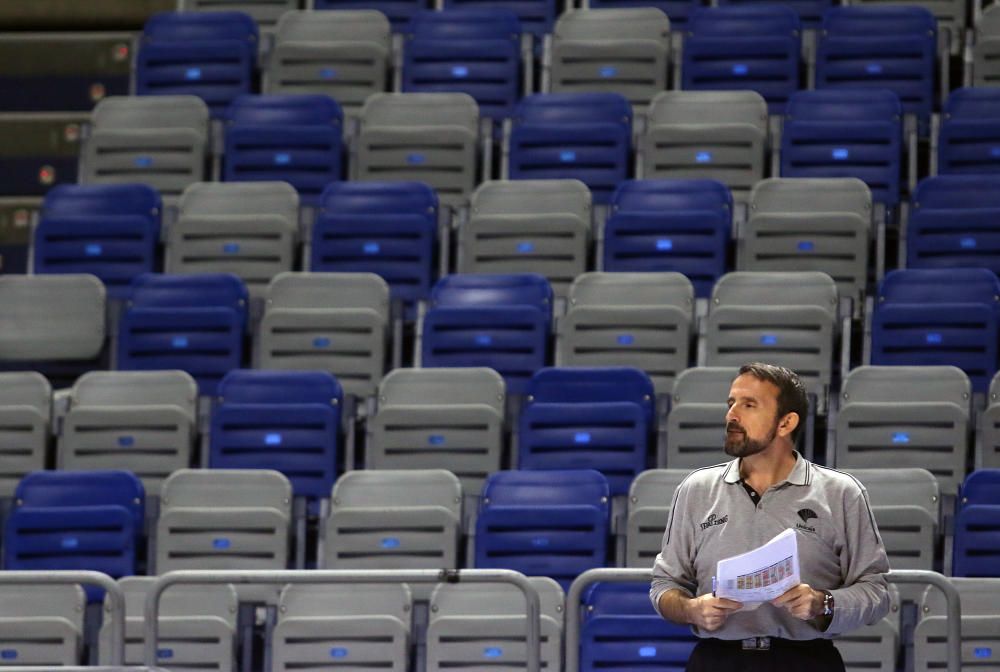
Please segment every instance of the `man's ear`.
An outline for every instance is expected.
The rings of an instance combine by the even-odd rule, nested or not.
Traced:
[[[789,412],[779,421],[777,430],[778,436],[787,437],[798,427],[800,420],[798,413],[794,412]]]

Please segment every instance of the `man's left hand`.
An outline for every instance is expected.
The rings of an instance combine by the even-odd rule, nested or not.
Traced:
[[[771,601],[772,605],[785,609],[798,619],[805,620],[810,620],[822,614],[823,610],[824,592],[812,589],[808,584],[802,583],[790,589],[779,597]]]

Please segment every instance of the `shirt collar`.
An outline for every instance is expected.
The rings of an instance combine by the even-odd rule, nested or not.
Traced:
[[[811,480],[811,464],[796,451],[794,451],[796,458],[796,463],[784,482],[794,485],[804,486],[809,484]],[[741,481],[739,464],[740,457],[731,461],[724,472],[723,479],[726,484],[737,484]]]

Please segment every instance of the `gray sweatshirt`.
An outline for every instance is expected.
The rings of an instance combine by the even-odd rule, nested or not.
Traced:
[[[836,600],[832,622],[825,632],[766,602],[754,610],[732,613],[720,629],[710,632],[691,626],[696,635],[731,640],[759,636],[771,636],[799,640],[827,638],[879,621],[890,609],[887,585],[883,575],[889,569],[887,556],[870,508],[865,488],[851,475],[812,464],[797,454],[797,462],[787,479],[766,490],[756,505],[740,481],[739,460],[693,471],[677,488],[660,550],[654,565],[650,596],[656,610],[661,593],[677,588],[690,597],[710,593],[718,560],[757,548],[788,528],[796,529],[802,582],[817,590],[830,590]]]

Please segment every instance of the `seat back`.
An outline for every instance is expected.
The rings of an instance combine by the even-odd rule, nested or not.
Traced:
[[[913,197],[913,205],[906,226],[906,268],[939,268],[972,267],[987,268],[995,272],[1000,271],[1000,250],[993,246],[996,237],[994,216],[1000,212],[1000,198],[994,190],[1000,186],[1000,175],[941,175],[921,180]]]
[[[680,484],[691,471],[687,469],[651,469],[642,472],[636,476],[629,489],[626,540],[626,566],[632,568],[651,568],[662,547],[663,533],[669,519],[674,493]]]
[[[978,431],[978,442],[977,447],[980,453],[976,456],[978,465],[984,468],[1000,468],[1000,402],[1000,371],[992,377],[986,402],[986,408],[980,415]]]
[[[998,595],[1000,595],[1000,580],[993,578],[950,578],[949,582],[958,590],[961,605],[962,659],[961,663],[963,667],[994,665],[997,661],[1000,642],[996,627]],[[928,672],[947,664],[949,653],[946,645],[948,622],[945,598],[937,588],[928,587],[920,607],[921,618],[914,631],[914,669],[920,672]]]
[[[423,0],[313,0],[312,7],[316,10],[331,10],[336,11],[359,10],[376,10],[387,18],[393,32],[404,32],[410,20],[418,13],[429,8],[429,3]]]
[[[799,17],[804,30],[815,30],[820,28],[825,11],[836,5],[832,0],[782,0],[777,3],[793,10]],[[720,0],[720,6],[756,7],[760,4],[754,0]]]
[[[981,469],[969,474],[961,486],[958,510],[955,521],[953,572],[954,576],[1000,578],[1000,573],[997,569],[997,562],[1000,557],[1000,546],[997,542],[997,533],[1000,529],[1000,469]]]
[[[41,373],[24,371],[20,372],[0,373],[0,499],[11,498],[19,481],[28,473],[44,468],[51,418],[52,396],[51,384]]]
[[[524,32],[533,35],[537,43],[541,43],[545,35],[552,32],[553,25],[562,10],[562,6],[552,0],[505,0],[500,6],[514,11]],[[443,5],[444,10],[456,9],[487,8],[499,6],[490,0],[444,0]]]
[[[975,27],[975,37],[972,45],[973,67],[973,85],[977,87],[995,86],[1000,77],[1000,69],[997,65],[996,55],[1000,50],[1000,9],[990,5],[984,9]]]
[[[28,585],[8,585],[0,586],[0,649],[3,653],[4,666],[75,666],[81,664],[86,596],[81,586],[44,584]]]
[[[997,138],[996,121],[1000,116],[1000,97],[993,87],[978,88],[961,88],[952,92],[944,102],[938,136],[937,171],[939,175],[968,175],[997,174],[997,158],[994,153]]]
[[[658,464],[673,469],[693,469],[716,464],[726,459],[719,448],[724,436],[725,418],[728,408],[726,401],[732,383],[739,373],[738,367],[698,367],[684,370],[677,376],[671,399],[672,404],[667,420],[667,441],[665,454]]]

